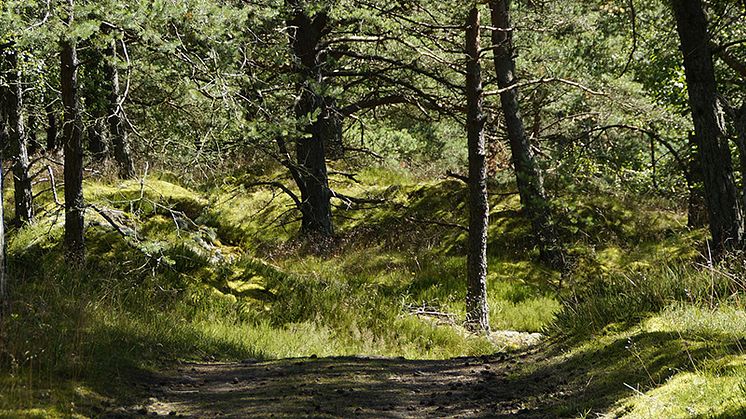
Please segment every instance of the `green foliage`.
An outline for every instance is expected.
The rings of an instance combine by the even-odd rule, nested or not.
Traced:
[[[83,273],[68,270],[60,246],[63,218],[51,192],[38,189],[39,221],[9,234],[8,257],[14,304],[0,334],[0,367],[12,376],[1,378],[0,413],[46,414],[32,409],[42,395],[26,393],[46,380],[64,388],[50,415],[76,412],[67,402],[113,394],[111,378],[156,368],[165,360],[226,359],[367,354],[429,358],[485,354],[497,350],[489,340],[467,334],[458,326],[464,317],[466,187],[459,181],[441,179],[446,171],[465,172],[462,31],[466,4],[406,0],[386,6],[352,0],[299,3],[309,17],[328,13],[331,22],[321,36],[320,77],[303,75],[288,45],[287,3],[194,0],[76,1],[70,26],[66,2],[8,0],[0,3],[0,43],[13,41],[28,96],[26,111],[40,121],[60,115],[58,42],[65,37],[79,43],[85,125],[106,120],[105,59],[119,70],[126,123],[138,165],[165,174],[117,184],[86,180],[87,218],[88,261]],[[512,2],[517,64],[522,114],[545,171],[560,231],[573,265],[566,277],[536,264],[537,249],[517,195],[496,93],[487,96],[490,171],[489,300],[492,328],[557,334],[573,346],[562,368],[604,374],[577,403],[558,410],[571,415],[627,395],[617,383],[636,382],[645,394],[625,401],[619,412],[642,416],[743,414],[738,396],[717,389],[737,383],[744,375],[740,351],[727,346],[744,336],[738,259],[709,270],[696,265],[705,232],[687,230],[682,212],[686,188],[678,155],[688,158],[690,125],[678,44],[666,1],[639,4],[595,0],[582,2]],[[297,238],[299,210],[277,182],[299,194],[286,166],[306,125],[320,115],[320,110],[298,116],[294,108],[304,88],[318,93],[338,109],[393,95],[400,103],[361,110],[343,120],[343,141],[350,149],[342,161],[329,162],[337,239],[322,243]],[[722,44],[745,37],[739,8],[718,1],[706,4],[713,19],[713,41]],[[742,84],[721,60],[715,60],[722,93],[734,104],[743,99]],[[485,49],[485,90],[494,90],[493,68]],[[104,58],[102,49],[116,42],[117,59]],[[42,136],[44,125],[37,122],[31,133]],[[278,139],[288,144],[289,156],[278,148]],[[743,53],[732,46],[726,50],[743,60]],[[636,37],[631,39],[633,14]]]

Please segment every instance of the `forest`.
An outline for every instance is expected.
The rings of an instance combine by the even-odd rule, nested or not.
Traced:
[[[495,0],[452,2],[421,0],[0,0],[0,418],[258,417],[379,418],[425,417],[746,418],[746,0]]]

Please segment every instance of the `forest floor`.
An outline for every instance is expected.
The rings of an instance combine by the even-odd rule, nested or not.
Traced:
[[[538,348],[489,356],[456,358],[445,360],[409,360],[402,358],[362,357],[299,358],[262,362],[248,360],[238,363],[185,363],[173,370],[143,378],[138,384],[147,398],[143,403],[110,411],[106,416],[168,415],[182,417],[469,417],[544,417],[572,397],[573,391],[567,388],[568,376],[561,370],[534,370],[530,366],[546,360],[546,351]]]
[[[465,314],[463,231],[436,224],[415,222],[435,218],[460,226],[466,223],[464,203],[466,190],[456,181],[420,181],[379,171],[367,173],[367,189],[357,184],[342,191],[352,196],[389,196],[392,205],[341,213],[339,239],[320,248],[315,242],[294,239],[297,228],[276,225],[291,204],[266,189],[249,193],[238,187],[196,192],[160,179],[116,185],[88,182],[86,196],[119,223],[119,231],[92,213],[87,233],[88,263],[84,272],[66,270],[61,247],[62,227],[53,198],[46,196],[50,210],[27,228],[14,232],[8,248],[10,272],[17,275],[13,312],[0,328],[0,418],[48,418],[176,416],[185,417],[704,417],[721,418],[746,417],[746,314],[744,303],[746,267],[739,258],[716,269],[702,269],[698,243],[704,242],[705,230],[687,230],[680,212],[657,203],[597,192],[565,197],[566,231],[575,263],[573,274],[559,291],[562,276],[537,264],[518,197],[493,184],[488,283],[491,328],[496,331],[487,338],[470,334],[459,325]]]

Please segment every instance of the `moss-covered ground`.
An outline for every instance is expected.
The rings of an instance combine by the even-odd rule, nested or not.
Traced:
[[[85,269],[79,272],[65,266],[60,245],[63,217],[49,190],[40,193],[37,221],[11,233],[8,251],[13,306],[0,334],[0,416],[50,417],[107,415],[124,406],[141,406],[159,380],[168,381],[180,363],[253,360],[261,365],[293,365],[287,358],[373,356],[361,366],[379,371],[359,390],[374,399],[392,377],[381,372],[390,366],[405,375],[422,369],[459,368],[460,373],[446,387],[471,380],[483,388],[477,401],[491,404],[480,414],[661,417],[713,416],[730,417],[744,413],[746,316],[742,312],[743,266],[737,257],[709,269],[701,256],[705,232],[687,229],[681,211],[658,200],[633,198],[597,190],[574,191],[557,198],[560,227],[574,270],[565,277],[538,264],[528,225],[510,185],[492,184],[488,287],[492,329],[544,333],[548,338],[527,356],[512,342],[470,335],[459,326],[464,316],[466,189],[456,180],[421,179],[400,170],[368,168],[355,177],[334,174],[332,186],[341,196],[365,197],[365,202],[335,199],[336,236],[333,240],[297,239],[298,215],[287,196],[250,178],[228,178],[219,186],[188,188],[163,175],[121,183],[86,181],[88,254]],[[482,381],[453,357],[487,357],[492,368],[502,370],[498,383]],[[441,403],[450,414],[470,415],[473,405],[457,405],[458,396],[444,397]],[[330,358],[325,364],[350,365],[350,358]],[[527,362],[506,361],[495,354],[504,353]],[[278,392],[302,392],[298,386],[284,386]],[[412,403],[431,400],[407,393]],[[434,385],[417,378],[410,387]],[[400,406],[403,415],[425,414]]]

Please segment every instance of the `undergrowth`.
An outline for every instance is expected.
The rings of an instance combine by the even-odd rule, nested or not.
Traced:
[[[424,359],[486,354],[505,349],[504,345],[463,332],[466,222],[465,186],[457,181],[419,179],[405,172],[370,168],[353,178],[343,176],[333,179],[332,186],[343,195],[367,197],[366,205],[335,201],[336,240],[322,242],[296,239],[297,213],[286,195],[239,178],[199,192],[156,178],[117,184],[87,181],[85,193],[93,206],[87,212],[87,264],[81,272],[66,268],[60,246],[63,218],[49,191],[39,195],[40,216],[34,224],[11,232],[8,251],[13,305],[2,329],[0,415],[62,415],[91,411],[112,400],[135,395],[125,385],[134,375],[148,374],[173,361],[267,359],[364,354]],[[731,344],[744,338],[744,330],[727,326],[744,321],[741,310],[740,258],[708,270],[696,264],[703,232],[683,229],[677,210],[648,203],[637,208],[625,198],[560,197],[561,230],[575,270],[566,278],[534,262],[537,254],[518,198],[507,184],[492,183],[488,289],[492,329],[547,333],[560,338],[567,350],[565,358],[552,358],[563,368],[605,370],[610,375],[572,405],[558,407],[558,413],[575,414],[622,399],[614,408],[627,413],[675,411],[645,403],[647,395],[628,398],[631,390],[613,380],[627,380],[636,392],[660,391],[658,398],[680,398],[678,390],[703,380],[710,384],[743,376],[741,367],[725,368],[719,359],[738,364],[742,351]],[[727,411],[736,405],[726,394],[718,399]],[[690,357],[682,348],[697,348],[706,341],[705,349]],[[717,411],[698,402],[697,411]]]

